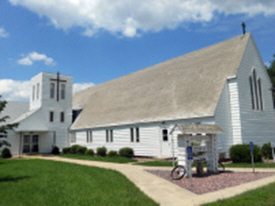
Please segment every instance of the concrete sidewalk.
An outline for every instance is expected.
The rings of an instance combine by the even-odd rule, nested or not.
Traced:
[[[200,205],[205,203],[212,202],[222,199],[229,198],[244,192],[270,183],[275,182],[275,169],[256,169],[257,172],[274,172],[273,176],[236,186],[213,192],[200,195],[195,194],[157,176],[147,172],[144,170],[153,169],[163,169],[167,170],[172,168],[154,167],[147,167],[134,165],[110,163],[93,161],[85,160],[81,160],[65,158],[57,157],[34,157],[36,158],[57,161],[59,161],[77,164],[111,169],[118,171],[126,176],[130,180],[147,195],[158,203],[162,206],[191,206]],[[241,171],[250,172],[252,169],[230,168],[231,171]]]

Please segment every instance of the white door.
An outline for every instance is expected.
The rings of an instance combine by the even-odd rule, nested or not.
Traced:
[[[39,136],[37,135],[24,135],[23,138],[23,153],[28,154],[34,153],[38,153],[39,152],[38,143]]]
[[[169,136],[168,129],[162,129],[161,132],[161,143],[162,149],[161,147],[162,151],[162,157],[172,157],[171,150],[171,143],[170,145],[171,139],[170,141]]]

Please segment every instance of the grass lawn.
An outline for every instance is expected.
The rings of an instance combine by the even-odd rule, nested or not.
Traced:
[[[213,203],[205,204],[202,206],[221,206],[219,205],[226,206],[274,206],[275,204],[275,183],[273,183],[266,186],[250,191],[244,193],[229,199],[223,200],[218,201]]]
[[[225,168],[232,168],[237,167],[248,168],[252,168],[252,164],[250,163],[232,163],[230,164],[224,164]],[[275,163],[265,163],[261,162],[263,163],[255,163],[255,168],[275,168]]]
[[[158,204],[149,198],[144,194],[131,182],[127,178],[116,171],[67,163],[33,159],[27,160],[6,160],[0,159],[0,205],[7,206],[50,206],[79,206],[83,205],[104,206],[116,205],[114,206],[143,205],[154,206]]]
[[[88,160],[95,161],[109,162],[118,163],[125,163],[136,162],[136,160],[128,158],[122,157],[97,157],[86,155],[70,154],[61,154],[58,156],[62,157],[76,159]]]

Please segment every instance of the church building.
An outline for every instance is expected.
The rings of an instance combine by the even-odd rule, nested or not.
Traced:
[[[45,73],[41,73],[31,79],[32,91],[28,112],[25,106],[19,106],[11,102],[7,104],[6,114],[11,116],[10,122],[19,123],[19,127],[9,132],[12,154],[50,153],[54,145],[61,149],[70,145],[79,144],[95,150],[99,147],[105,146],[109,150],[118,150],[123,147],[132,147],[136,156],[165,157],[171,157],[177,153],[177,133],[171,134],[172,128],[177,124],[185,125],[196,124],[203,124],[218,125],[223,132],[218,135],[218,151],[221,156],[228,157],[231,145],[248,143],[252,141],[259,146],[268,142],[275,143],[275,112],[271,90],[272,85],[261,57],[251,34],[248,33],[184,55],[116,79],[79,91],[72,97],[72,77],[64,75]],[[9,104],[24,110],[16,113],[17,109],[9,110]]]
[[[260,146],[268,142],[275,142],[275,113],[272,96],[270,89],[272,86],[264,64],[251,34],[247,33],[228,40],[147,68],[111,81],[88,88],[75,94],[73,100],[73,108],[81,112],[70,128],[73,137],[70,141],[74,144],[79,144],[94,149],[104,146],[109,150],[118,150],[123,147],[130,147],[134,149],[135,155],[144,156],[170,157],[177,152],[177,135],[171,135],[170,133],[175,124],[214,124],[219,126],[224,132],[218,135],[218,151],[221,156],[228,157],[231,145],[249,143],[251,141]]]
[[[10,150],[13,155],[45,153],[50,153],[55,145],[61,148],[65,147],[69,145],[69,128],[72,122],[72,77],[63,75],[42,72],[31,79],[32,90],[30,98],[29,108],[27,108],[27,104],[16,102],[8,102],[5,109],[1,115],[2,116],[8,115],[10,117],[6,123],[17,123],[20,125],[11,131],[8,131],[8,137],[7,141],[11,144]]]

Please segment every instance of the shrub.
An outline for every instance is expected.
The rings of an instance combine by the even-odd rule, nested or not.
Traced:
[[[264,158],[268,159],[272,159],[272,152],[271,143],[267,143],[263,145],[261,149],[262,154]]]
[[[87,150],[87,147],[79,146],[78,146],[76,150],[76,153],[79,154],[83,154],[84,155]]]
[[[94,150],[92,149],[88,149],[87,151],[86,149],[85,155],[94,156]]]
[[[62,153],[65,154],[70,154],[71,152],[71,148],[70,147],[66,147],[62,149]]]
[[[100,147],[98,148],[97,149],[97,154],[98,156],[102,156],[102,157],[106,156],[107,151],[106,147]]]
[[[4,148],[2,151],[2,158],[11,158],[12,156],[10,150],[8,148]]]
[[[72,147],[71,145],[70,152],[72,154],[77,154],[77,150],[79,147],[83,147],[79,145],[73,145]]]
[[[134,152],[132,148],[126,147],[122,148],[119,150],[119,155],[122,157],[132,158],[134,156]]]
[[[56,155],[60,154],[59,148],[56,146],[54,146],[52,150],[52,154]]]
[[[230,149],[230,159],[235,163],[251,163],[250,149],[250,145],[246,144],[242,144],[244,145],[233,145]],[[255,145],[254,146],[254,153],[253,151],[254,158],[254,162],[261,162],[262,160],[262,155],[259,146]]]
[[[110,157],[114,157],[118,156],[118,155],[117,151],[114,151],[112,150],[108,152],[107,156]]]

